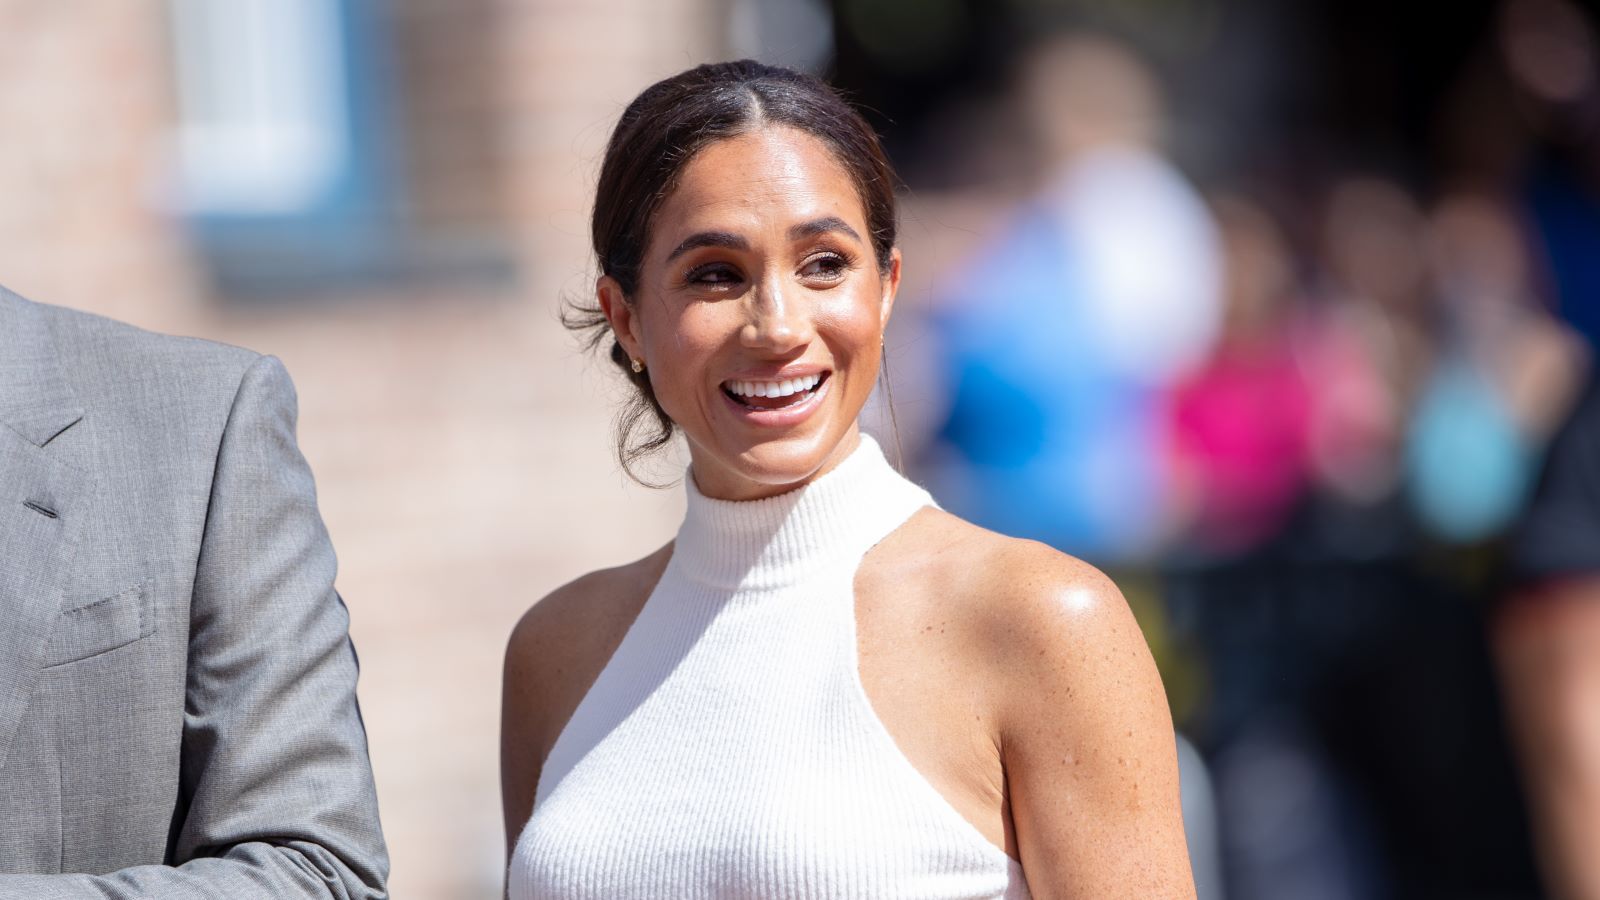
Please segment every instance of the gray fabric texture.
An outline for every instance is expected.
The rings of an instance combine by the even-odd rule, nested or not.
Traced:
[[[0,289],[0,900],[338,898],[384,898],[388,866],[363,728],[356,702],[357,663],[348,636],[348,613],[334,589],[335,557],[316,507],[313,480],[295,440],[296,399],[288,375],[274,358],[205,341],[156,335],[91,315],[29,302]]]

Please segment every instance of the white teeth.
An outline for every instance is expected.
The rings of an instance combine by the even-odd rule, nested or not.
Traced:
[[[814,389],[821,380],[820,373],[796,378],[770,382],[757,382],[731,381],[726,383],[727,389],[736,395],[771,398],[786,397],[797,393]]]

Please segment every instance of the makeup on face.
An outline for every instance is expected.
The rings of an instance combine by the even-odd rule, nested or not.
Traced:
[[[898,280],[878,272],[859,195],[847,171],[818,138],[785,126],[770,126],[710,144],[686,165],[676,187],[655,215],[636,307],[636,341],[658,402],[688,438],[697,485],[713,496],[741,497],[782,492],[824,472],[855,444],[856,419],[877,378],[884,320]]]

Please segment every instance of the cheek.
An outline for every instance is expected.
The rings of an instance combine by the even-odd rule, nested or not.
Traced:
[[[722,347],[737,337],[736,325],[725,321],[726,317],[707,304],[668,315],[658,316],[648,323],[646,342],[651,360],[653,389],[663,408],[675,418],[685,413],[708,379],[708,368]]]
[[[835,354],[848,357],[853,364],[859,365],[871,359],[874,369],[882,340],[878,295],[859,295],[826,304],[818,310],[818,329],[831,335]]]
[[[648,339],[652,352],[658,357],[671,360],[680,367],[693,365],[696,361],[703,362],[705,352],[723,344],[726,339],[726,331],[704,317],[682,316],[669,323],[666,328],[658,328],[650,334]]]

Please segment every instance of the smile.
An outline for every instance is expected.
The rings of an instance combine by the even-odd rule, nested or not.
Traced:
[[[804,402],[826,376],[825,372],[776,381],[731,381],[723,383],[723,390],[736,400],[754,409],[773,409]]]
[[[807,415],[819,397],[825,392],[832,372],[822,371],[785,379],[765,380],[730,380],[722,383],[721,388],[724,395],[746,420],[753,424],[772,425],[794,424]]]

